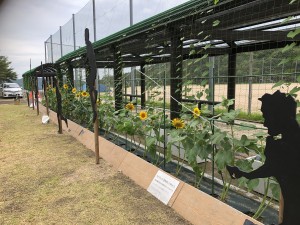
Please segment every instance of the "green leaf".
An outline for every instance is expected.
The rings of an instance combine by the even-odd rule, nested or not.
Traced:
[[[300,83],[300,76],[297,76],[297,82]]]
[[[237,110],[229,110],[231,111],[227,113],[223,113],[223,116],[222,114],[221,119],[225,121],[226,122],[230,123],[230,124],[236,119],[240,112]]]
[[[296,45],[296,43],[294,42],[289,45],[288,44],[282,49],[282,53],[289,51],[295,47]]]
[[[284,84],[286,82],[282,80],[278,81],[277,83],[272,86],[272,89],[280,86]]]
[[[174,143],[176,142],[180,142],[186,138],[188,136],[179,136],[175,137],[172,137],[170,141]]]
[[[219,0],[214,0],[214,3],[215,5],[218,4]]]
[[[166,161],[167,163],[171,161],[172,157],[172,145],[173,144],[169,143],[167,145],[166,157]]]
[[[196,53],[196,50],[194,49],[190,51],[189,54],[190,55],[192,55]]]
[[[215,20],[213,23],[213,27],[217,26],[221,23],[220,22],[219,20]]]
[[[259,179],[252,179],[251,181],[250,179],[247,183],[247,185],[248,191],[252,191],[255,187],[257,187],[259,183]]]
[[[220,144],[221,141],[226,137],[226,133],[224,132],[218,132],[214,133],[211,137],[211,140],[212,144]]]
[[[238,186],[241,187],[247,187],[247,185],[248,179],[244,177],[242,177],[238,179]]]
[[[278,201],[280,197],[280,187],[278,183],[277,182],[275,183],[276,182],[271,182],[270,185],[270,187],[272,194],[274,197],[274,199],[275,197]]]
[[[156,140],[156,138],[149,136],[146,138],[146,146],[148,147],[154,144],[155,144]]]
[[[196,96],[199,100],[203,95],[203,92],[198,91],[196,95]]]
[[[288,17],[281,22],[283,24],[289,21],[295,17],[292,16],[290,16]]]
[[[300,91],[300,87],[294,87],[290,92],[289,90],[289,94],[292,95],[293,95]]]
[[[289,58],[286,58],[282,59],[278,65],[279,65],[279,66],[287,63],[291,61],[291,58],[287,57]]]
[[[240,130],[254,130],[258,128],[253,124],[246,123],[242,122],[243,123],[240,123],[237,129]]]
[[[215,162],[219,170],[220,170],[224,169],[226,165],[231,164],[231,163],[233,159],[234,155],[232,151],[227,151],[222,150],[218,151],[215,157]]]
[[[208,81],[209,80],[205,79],[201,81],[200,86],[201,86],[205,87],[208,83]]]
[[[291,31],[288,33],[287,37],[292,38],[292,39],[300,33],[300,28],[296,29],[295,31]]]
[[[211,47],[213,45],[210,44],[208,44],[204,46],[203,49],[205,49],[205,50]]]
[[[234,104],[234,99],[227,99],[223,97],[222,96],[222,100],[221,105],[227,108],[230,106]]]
[[[194,145],[194,148],[193,148],[188,151],[186,149],[186,159],[187,159],[189,164],[191,164],[196,161],[197,155],[197,147],[196,149]]]
[[[238,160],[236,162],[236,166],[241,170],[247,172],[249,172],[253,170],[252,166],[253,160],[243,159]]]
[[[201,145],[199,148],[198,156],[202,159],[206,159],[208,158],[211,153],[212,155],[213,149],[213,145],[207,144],[205,145]]]

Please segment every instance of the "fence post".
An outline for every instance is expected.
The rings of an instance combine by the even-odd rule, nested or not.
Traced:
[[[92,1],[93,7],[93,26],[94,38],[93,36],[94,40],[93,40],[95,43],[96,39],[96,13],[95,4],[95,0]]]
[[[234,42],[232,42],[231,44],[230,42],[231,51],[228,56],[228,79],[227,98],[229,99],[235,99],[236,80],[236,60],[237,56],[236,51],[236,46]],[[235,103],[229,107],[229,110],[234,109],[235,109]]]
[[[123,89],[122,84],[122,60],[120,48],[117,46],[115,46],[114,49],[114,87],[115,105],[115,111],[116,111],[122,108],[123,101],[122,96],[123,98],[122,87]]]
[[[53,42],[52,35],[50,36],[51,46],[51,61],[53,64]]]
[[[76,49],[76,37],[75,22],[75,16],[76,15],[72,14],[73,29],[73,46],[74,44],[73,48],[74,46],[74,52]]]
[[[210,101],[214,101],[214,73],[215,61],[215,57],[213,56],[211,57],[209,57],[209,99]],[[212,113],[213,107],[213,105],[209,105],[208,108]]]
[[[182,71],[183,57],[182,53],[183,49],[183,44],[181,39],[179,35],[179,31],[175,29],[170,29],[170,33],[172,34],[171,39],[171,55],[170,62],[171,66],[170,77],[170,114],[171,120],[177,117],[179,117],[182,107],[180,104],[182,97]]]
[[[60,33],[60,44],[61,58],[63,56],[63,52],[62,41],[62,28],[60,25],[59,29]]]
[[[144,109],[145,109],[145,105],[146,107],[145,102],[146,101],[145,94],[145,64],[143,61],[140,66],[140,72],[141,70],[140,76],[141,82],[140,86],[141,84],[141,108]]]
[[[251,113],[252,99],[252,82],[253,76],[252,78],[253,74],[253,52],[250,53],[249,64],[249,86],[248,101],[248,115],[252,114]]]
[[[47,46],[46,42],[47,43],[45,40],[44,44],[45,58],[45,63],[47,63],[48,62],[47,57],[47,48],[46,44]]]

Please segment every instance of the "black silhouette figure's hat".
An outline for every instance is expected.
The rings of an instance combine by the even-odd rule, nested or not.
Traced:
[[[267,113],[278,115],[283,119],[296,119],[296,114],[297,104],[293,97],[290,95],[283,93],[282,94],[279,90],[272,94],[264,94],[261,98],[257,99],[262,102],[262,106],[266,109],[264,113],[266,113],[266,111],[268,111]]]

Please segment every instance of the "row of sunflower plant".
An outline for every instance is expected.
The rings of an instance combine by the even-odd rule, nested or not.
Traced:
[[[174,175],[177,176],[181,173],[182,166],[186,163],[192,168],[195,174],[195,186],[199,187],[206,171],[208,162],[214,163],[222,179],[223,185],[223,189],[219,196],[222,201],[225,201],[231,184],[231,178],[227,172],[226,165],[235,165],[245,171],[251,171],[253,160],[249,160],[244,158],[236,158],[235,155],[249,155],[251,151],[259,154],[264,160],[264,153],[263,155],[265,134],[261,132],[253,132],[253,136],[240,135],[244,127],[235,128],[234,122],[239,114],[238,110],[229,110],[229,106],[233,104],[233,100],[224,99],[218,107],[222,107],[225,109],[223,113],[210,118],[205,116],[207,112],[196,107],[190,108],[183,111],[179,118],[172,119],[171,121],[163,110],[149,106],[147,109],[137,110],[133,102],[126,103],[123,108],[117,111],[114,110],[114,100],[110,93],[101,94],[101,101],[97,99],[100,126],[107,134],[111,132],[125,136],[137,145],[137,148],[144,148],[142,157],[149,157],[152,164],[161,165],[163,161],[162,155],[165,149],[165,158],[167,163],[175,159],[177,166]],[[89,95],[86,91],[79,91],[65,84],[61,90],[62,100],[62,105],[64,116],[73,121],[89,128],[92,128],[92,110],[90,102]],[[239,178],[239,185],[247,188],[249,191],[258,185],[258,179],[250,181],[244,178]],[[49,105],[52,109],[56,109],[55,89],[50,87],[47,92],[49,101]],[[270,187],[274,196],[278,197],[278,185],[271,184]],[[178,157],[173,158],[174,149],[178,151]],[[248,126],[247,131],[255,127]],[[199,159],[205,162],[199,164]],[[166,145],[166,149],[162,148]]]

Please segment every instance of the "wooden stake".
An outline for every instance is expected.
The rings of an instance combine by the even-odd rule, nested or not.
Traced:
[[[39,115],[39,98],[38,83],[38,78],[36,78],[36,94],[35,92],[36,101],[37,115]]]
[[[281,192],[280,192],[279,207],[279,224],[281,224],[283,220],[283,216],[284,206],[284,200]]]
[[[97,104],[95,101],[94,105],[95,103],[96,115],[96,119],[94,123],[94,134],[95,150],[96,164],[99,164],[99,137],[98,139],[99,135],[99,124],[97,108]],[[95,93],[93,93],[94,97],[93,99],[97,99],[97,96],[95,96]]]
[[[62,120],[61,115],[58,115],[58,124],[59,128],[58,133],[61,134],[62,134]]]
[[[32,95],[32,99],[33,109],[33,111],[35,107],[33,106],[35,105],[34,94],[33,90],[31,91]]]

